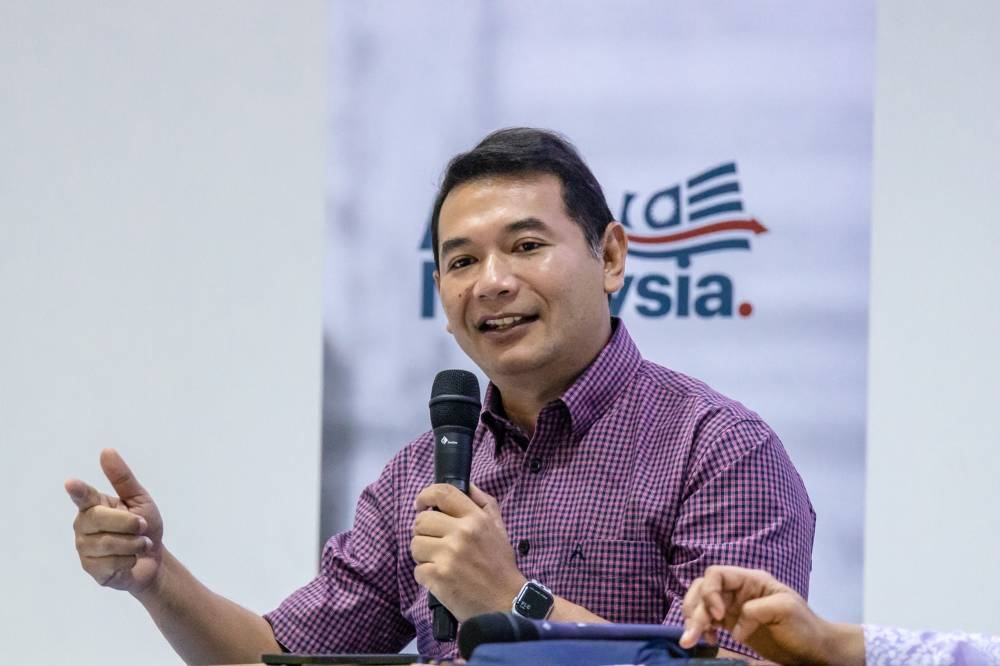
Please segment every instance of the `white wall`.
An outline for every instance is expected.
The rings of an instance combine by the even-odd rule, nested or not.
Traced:
[[[1000,369],[1000,289],[996,253],[1000,243],[996,198],[1000,181],[1000,41],[1000,4],[992,0],[937,1],[883,0],[878,5],[878,24],[871,313],[865,617],[869,622],[1000,633],[1000,481],[1000,422],[997,418]]]
[[[10,654],[29,650],[34,662],[53,664],[171,664],[179,662],[139,605],[127,595],[100,588],[80,570],[71,540],[74,508],[61,487],[68,475],[101,482],[97,453],[103,446],[117,446],[157,499],[166,518],[166,542],[205,583],[254,610],[267,611],[315,572],[317,556],[322,251],[326,149],[326,2],[277,3],[260,0],[166,3],[25,2],[0,5],[0,464],[4,509],[0,514],[0,641]]]

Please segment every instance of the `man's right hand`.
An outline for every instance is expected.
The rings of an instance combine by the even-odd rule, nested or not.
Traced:
[[[162,544],[163,523],[155,503],[116,451],[106,448],[100,455],[101,466],[116,495],[106,495],[79,479],[68,479],[64,487],[79,509],[74,525],[77,549],[83,568],[102,585],[129,591],[140,601],[172,646],[186,663],[209,664],[258,662],[261,654],[281,652],[270,624],[261,616],[214,593],[199,582]]]
[[[153,583],[161,565],[163,525],[157,506],[115,449],[104,449],[100,456],[101,468],[118,496],[101,493],[92,486],[78,479],[70,479],[65,482],[65,489],[79,510],[73,525],[77,550],[82,566],[99,584],[135,594],[143,591]]]
[[[679,642],[682,647],[691,648],[700,637],[712,644],[717,643],[719,629],[729,630],[735,640],[750,647],[766,658],[781,664],[863,666],[865,662],[864,638],[861,626],[832,623],[816,615],[799,594],[764,571],[728,566],[710,566],[702,578],[696,579],[689,588],[683,603],[684,633]]]

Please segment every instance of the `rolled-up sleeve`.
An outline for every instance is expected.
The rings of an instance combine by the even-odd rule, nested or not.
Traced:
[[[776,434],[762,421],[740,421],[695,449],[697,453],[686,482],[684,501],[671,539],[668,580],[670,603],[666,623],[679,624],[683,623],[682,602],[686,590],[710,565],[730,565],[765,570],[806,597],[808,593],[815,515],[803,483]],[[721,643],[726,647],[743,652],[748,650],[723,633]]]
[[[275,610],[263,616],[271,625],[278,643],[287,651],[314,653],[349,652],[397,652],[414,637],[414,627],[401,613],[397,576],[398,545],[396,535],[395,504],[392,463],[375,482],[366,488],[358,502],[352,530],[331,537],[325,545],[318,575],[310,582],[292,594]]]

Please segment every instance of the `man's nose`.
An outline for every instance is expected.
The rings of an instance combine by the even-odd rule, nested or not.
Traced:
[[[474,295],[481,299],[489,299],[505,297],[515,295],[517,291],[517,280],[507,260],[503,257],[495,255],[489,255],[482,261],[482,269],[479,275],[474,288]]]

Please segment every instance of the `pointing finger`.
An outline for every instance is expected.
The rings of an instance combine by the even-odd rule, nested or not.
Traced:
[[[149,495],[146,489],[141,485],[125,462],[115,449],[108,448],[101,451],[100,462],[105,475],[111,483],[118,496],[128,504],[132,500]]]
[[[102,505],[102,494],[93,487],[86,483],[78,479],[73,478],[65,481],[64,486],[65,490],[81,512],[95,506]]]
[[[703,603],[701,591],[704,578],[697,578],[691,584],[688,589],[682,602],[682,613],[684,618],[690,618],[693,614],[696,608]]]
[[[705,602],[704,589],[704,579],[697,579],[692,585],[685,597],[682,608],[684,617],[684,631],[681,642],[683,647],[692,647],[698,639],[710,632],[713,621]]]
[[[718,621],[722,619],[726,613],[726,606],[722,595],[725,581],[721,567],[709,567],[706,571],[703,580],[701,595],[704,603],[712,619]]]

